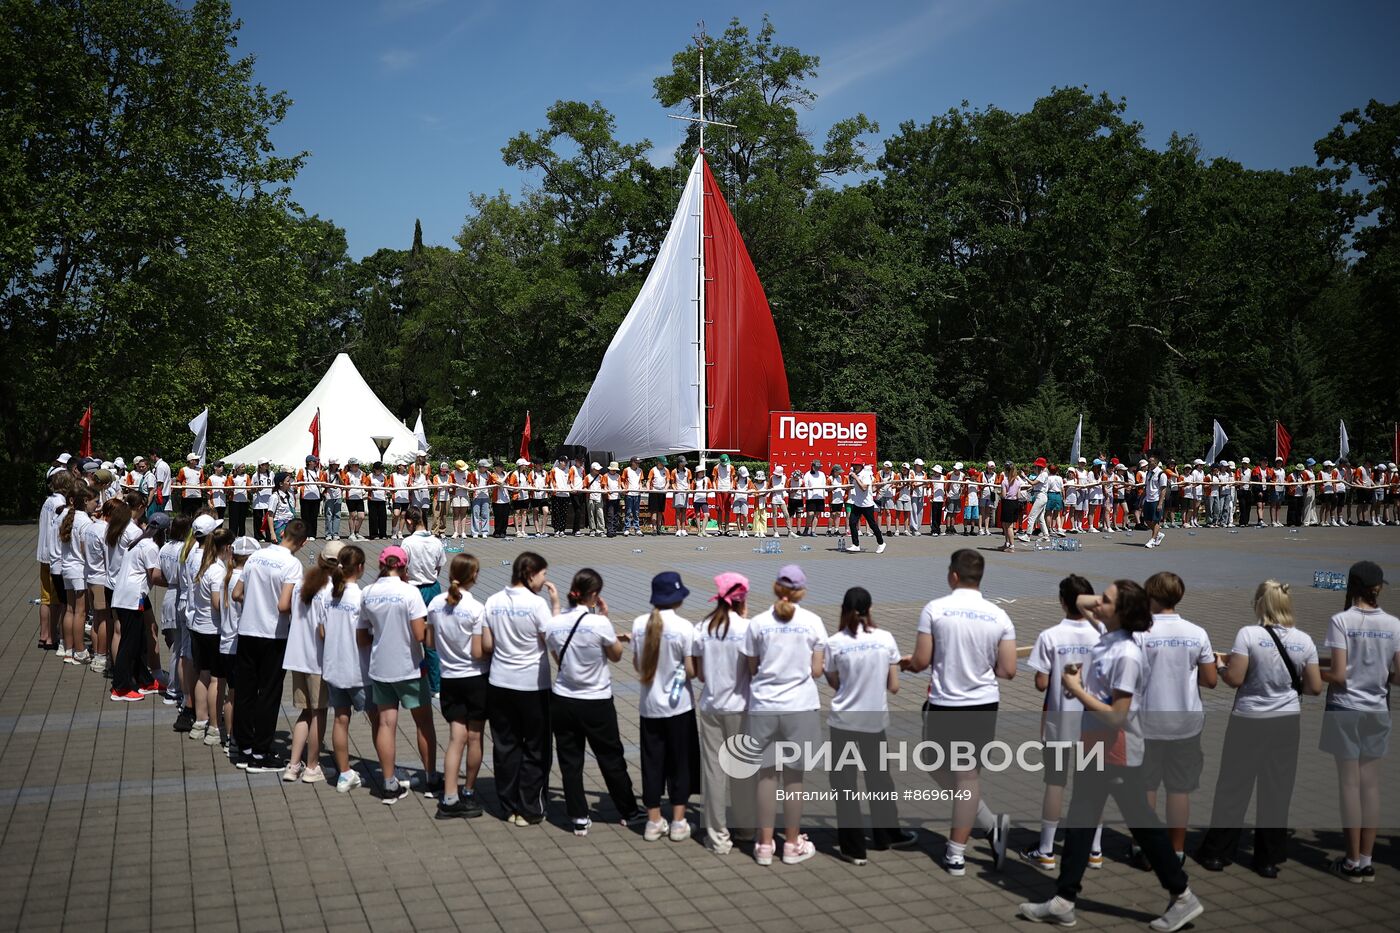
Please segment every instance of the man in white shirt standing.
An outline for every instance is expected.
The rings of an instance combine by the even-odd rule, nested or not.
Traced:
[[[977,763],[967,770],[940,769],[932,776],[943,787],[964,793],[955,799],[952,827],[941,865],[955,878],[965,874],[965,850],[974,824],[989,835],[996,870],[1003,866],[1010,822],[1008,814],[994,815],[980,797],[980,762],[984,748],[994,740],[999,697],[998,679],[1011,680],[1016,674],[1017,659],[1014,627],[1007,613],[979,593],[985,562],[980,552],[961,548],[951,555],[947,578],[951,593],[926,604],[920,616],[914,653],[901,659],[901,669],[912,672],[931,670],[929,689],[924,707],[923,739],[940,747],[947,756],[955,742],[969,742],[975,749]]]
[[[1184,581],[1173,572],[1158,572],[1144,583],[1154,617],[1151,629],[1135,636],[1144,654],[1143,690],[1138,711],[1144,742],[1142,781],[1147,790],[1148,806],[1155,811],[1158,785],[1165,785],[1167,796],[1166,812],[1170,839],[1178,858],[1182,860],[1190,807],[1190,794],[1197,789],[1203,765],[1200,736],[1205,720],[1199,688],[1214,689],[1218,680],[1217,660],[1205,630],[1181,617],[1175,610],[1185,591]],[[1135,850],[1132,862],[1141,869],[1151,867]]]
[[[240,605],[235,673],[234,751],[239,755],[235,764],[253,774],[281,770],[286,764],[272,756],[272,743],[281,705],[284,677],[283,663],[290,626],[293,592],[304,576],[302,564],[295,556],[307,539],[306,524],[295,518],[284,529],[279,543],[262,549],[250,556],[230,597]]]
[[[169,512],[173,510],[171,498],[173,482],[171,467],[164,461],[158,448],[153,447],[150,453],[150,459],[152,464],[151,471],[154,477],[155,487],[163,502],[165,511]]]
[[[1148,466],[1143,493],[1143,519],[1152,534],[1145,546],[1151,548],[1159,546],[1166,538],[1161,528],[1163,517],[1163,507],[1169,479],[1159,460],[1158,454],[1154,450],[1148,457]]]
[[[409,530],[400,545],[408,557],[407,582],[417,588],[426,606],[442,592],[440,578],[446,562],[445,551],[441,540],[431,534],[427,526],[427,518],[421,509],[411,506],[405,513],[405,523]],[[430,691],[435,700],[441,693],[441,669],[439,655],[435,648],[425,644],[424,653],[428,669]]]
[[[809,536],[814,535],[816,522],[826,506],[827,474],[822,470],[823,465],[820,460],[815,460],[801,479],[805,496],[804,510],[805,524],[804,535]]]

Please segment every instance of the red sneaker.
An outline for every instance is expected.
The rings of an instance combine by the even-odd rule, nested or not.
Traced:
[[[136,691],[129,691],[123,692],[112,690],[110,696],[110,700],[115,702],[117,701],[134,702],[143,700],[145,696],[141,693]]]
[[[161,687],[157,681],[152,681],[151,683],[138,687],[136,691],[143,695],[152,695],[161,692]]]

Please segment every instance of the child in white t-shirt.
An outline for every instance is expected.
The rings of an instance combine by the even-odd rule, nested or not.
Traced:
[[[686,840],[692,833],[685,814],[693,787],[699,783],[699,754],[697,725],[686,665],[691,649],[694,624],[679,616],[677,611],[689,593],[677,572],[664,572],[652,578],[651,613],[635,618],[632,632],[633,662],[642,690],[639,701],[643,802],[647,812],[644,840],[655,841],[668,836],[673,843]],[[670,821],[663,819],[661,806],[662,790],[669,790]]]
[[[441,668],[440,708],[444,719],[449,723],[450,733],[444,759],[444,792],[437,809],[436,819],[474,818],[485,812],[475,796],[475,784],[483,759],[483,740],[487,701],[487,664],[472,657],[472,642],[485,609],[470,591],[477,581],[480,561],[472,555],[463,553],[454,556],[448,568],[449,590],[436,596],[429,602],[427,619]],[[466,759],[465,784],[462,793],[458,794],[458,777],[464,754]]]

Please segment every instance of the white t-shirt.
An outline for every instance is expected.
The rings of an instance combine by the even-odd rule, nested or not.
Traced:
[[[851,492],[851,505],[857,508],[873,507],[875,503],[873,491],[874,474],[872,468],[866,465],[858,475],[859,481],[865,484],[865,489],[855,484],[856,478],[852,478],[853,488]]]
[[[209,491],[209,503],[212,507],[219,508],[226,507],[227,497],[225,486],[229,484],[230,479],[227,475],[215,473],[208,477]]]
[[[206,635],[217,635],[219,631],[219,621],[215,616],[212,604],[214,595],[222,592],[227,571],[223,562],[215,557],[193,585],[191,595],[189,626],[191,631]],[[199,568],[195,566],[196,574]]]
[[[441,676],[445,678],[462,678],[480,676],[487,672],[487,664],[471,659],[471,643],[483,614],[484,607],[469,591],[462,591],[458,603],[454,606],[448,603],[448,593],[440,593],[427,606],[427,624],[433,628],[436,650],[439,657]]]
[[[36,560],[47,564],[52,562],[52,555],[55,549],[55,544],[53,537],[55,512],[65,501],[63,496],[57,493],[51,493],[45,500],[41,508],[38,524],[38,538],[36,554]]]
[[[427,609],[417,588],[393,575],[385,575],[363,590],[361,598],[360,627],[370,631],[373,640],[370,650],[369,675],[373,681],[388,684],[418,679],[424,656],[422,643],[413,637],[411,623],[415,619],[426,619]]]
[[[1159,465],[1148,474],[1145,485],[1145,502],[1157,502],[1161,500],[1163,492],[1167,487],[1169,481],[1166,473]]]
[[[251,485],[255,487],[253,492],[252,507],[256,510],[264,510],[270,507],[272,492],[271,486],[273,477],[266,473],[257,473],[252,478]]]
[[[1065,667],[1070,664],[1080,664],[1082,671],[1103,634],[1102,628],[1090,619],[1065,619],[1039,634],[1027,663],[1032,670],[1046,675],[1049,681],[1044,698],[1044,740],[1049,741],[1077,741],[1084,705],[1076,697],[1067,696],[1060,679]]]
[[[605,649],[617,643],[618,639],[612,624],[607,617],[588,611],[586,607],[575,607],[553,617],[544,628],[545,645],[550,654],[558,657],[558,672],[552,688],[553,693],[560,696],[586,700],[605,699],[612,697],[611,675]],[[567,641],[569,650],[562,656],[558,656]]]
[[[330,597],[332,583],[327,582],[320,592],[313,596],[310,604],[303,601],[303,588],[298,584],[293,593],[291,619],[283,665],[284,670],[316,674],[322,674],[323,646],[315,628],[321,621],[318,605]]]
[[[1388,709],[1388,679],[1397,662],[1395,656],[1400,650],[1400,620],[1379,609],[1362,609],[1354,607],[1334,615],[1330,620],[1324,645],[1328,648],[1344,648],[1347,652],[1346,687],[1328,686],[1327,704],[1353,710],[1378,711]]]
[[[492,633],[493,649],[489,670],[489,685],[524,691],[549,690],[549,660],[539,639],[552,616],[547,600],[523,586],[511,586],[489,597],[485,604],[482,625]]]
[[[1120,729],[1111,729],[1099,723],[1093,712],[1085,713],[1083,725],[1085,742],[1093,735],[1103,738],[1110,733],[1114,738],[1105,753],[1105,763],[1133,767],[1141,765],[1143,756],[1143,740],[1136,714],[1140,699],[1144,674],[1143,651],[1130,633],[1119,630],[1104,634],[1095,647],[1086,666],[1082,671],[1082,682],[1086,692],[1107,704],[1112,704],[1114,691],[1131,694],[1130,714]]]
[[[743,652],[747,657],[760,660],[750,682],[750,710],[754,712],[790,712],[819,710],[820,702],[816,683],[812,676],[812,653],[825,650],[827,636],[821,620],[815,613],[798,606],[790,620],[784,623],[775,617],[771,608],[752,619],[745,637]]]
[[[220,639],[219,650],[222,655],[236,655],[239,605],[229,597],[219,617],[219,633]],[[227,584],[227,594],[231,594],[241,578],[244,569],[235,566],[231,568]]]
[[[841,629],[832,635],[826,642],[826,668],[839,674],[839,685],[832,699],[828,722],[831,727],[858,732],[882,732],[888,725],[887,687],[890,665],[899,663],[900,654],[894,637],[889,631],[877,628],[867,632],[858,628],[854,637]]]
[[[140,541],[127,552],[119,572],[116,577],[112,602],[114,608],[134,610],[139,609],[141,598],[149,592],[149,580],[148,571],[160,566],[160,550],[153,539],[145,539]]]
[[[984,598],[977,589],[957,588],[944,597],[929,601],[921,611],[917,633],[933,635],[934,647],[927,700],[935,706],[973,706],[999,702],[999,689],[994,671],[1001,642],[1015,639],[1014,627],[1006,612]]]
[[[1174,613],[1154,614],[1152,629],[1134,636],[1144,655],[1144,686],[1139,706],[1143,737],[1148,739],[1169,740],[1189,738],[1200,733],[1204,725],[1204,713],[1197,679],[1200,664],[1215,664],[1215,657],[1208,635],[1202,628]]]
[[[654,677],[650,685],[642,684],[639,702],[639,715],[644,718],[666,718],[682,714],[694,708],[691,688],[685,674],[684,661],[691,651],[694,624],[680,617],[672,608],[660,611],[662,629],[660,651]],[[650,613],[635,617],[632,630],[632,641],[634,666],[639,670],[645,646],[647,626],[651,616]]]
[[[402,540],[402,547],[408,557],[408,582],[416,586],[425,586],[438,582],[445,560],[445,554],[442,542],[427,531],[421,528]]]
[[[110,586],[110,578],[107,567],[107,550],[105,538],[109,523],[104,519],[98,519],[89,523],[83,530],[81,542],[81,550],[83,558],[85,580],[88,585],[99,586]]]
[[[61,574],[66,578],[84,579],[85,573],[82,544],[84,531],[93,519],[81,508],[77,508],[74,514],[70,537],[66,542],[61,538],[61,520],[59,541]]]
[[[169,541],[158,550],[159,565],[167,587],[165,595],[162,601],[160,620],[162,629],[172,629],[177,627],[177,608],[179,601],[178,590],[181,567],[179,557],[181,543],[177,541]]]
[[[179,580],[178,599],[187,628],[191,623],[194,611],[194,601],[199,582],[198,577],[203,555],[203,547],[199,539],[195,539],[181,565]]]
[[[706,622],[697,623],[692,638],[691,655],[702,660],[704,681],[698,704],[700,711],[707,713],[729,713],[744,712],[748,709],[750,697],[750,676],[747,656],[743,652],[749,620],[731,612],[728,621],[728,630],[724,635],[708,633]]]
[[[329,685],[344,689],[369,685],[370,648],[358,644],[357,633],[361,626],[360,620],[362,592],[358,582],[349,582],[339,600],[331,598],[324,603],[321,624],[325,631],[322,649],[322,678]]]
[[[290,626],[290,612],[282,613],[278,608],[283,587],[289,585],[294,587],[301,582],[304,572],[302,564],[287,547],[275,545],[261,549],[248,557],[243,573],[244,600],[239,612],[238,634],[242,636],[287,639]]]
[[[1300,713],[1301,705],[1276,644],[1264,625],[1243,626],[1237,634],[1230,654],[1248,657],[1246,679],[1236,691],[1233,714],[1248,718],[1262,718]],[[1296,628],[1277,626],[1274,629],[1300,676],[1308,665],[1318,663],[1318,653],[1310,636]]]

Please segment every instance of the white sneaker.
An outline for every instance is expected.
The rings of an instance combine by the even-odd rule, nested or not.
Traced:
[[[1149,548],[1153,548],[1157,546],[1157,540],[1155,537],[1150,539],[1146,542],[1145,547]]]
[[[672,821],[669,826],[669,839],[673,842],[681,842],[691,838],[691,827],[688,821],[682,820],[680,821]]]
[[[1022,903],[1019,907],[1020,916],[1033,922],[1046,923],[1067,927],[1074,926],[1077,922],[1073,903],[1057,896],[1040,903]]]
[[[1149,927],[1161,933],[1171,933],[1180,929],[1203,914],[1205,909],[1197,897],[1189,889],[1172,898],[1166,910],[1162,916],[1150,922]]]
[[[669,830],[669,824],[664,820],[653,822],[648,820],[644,829],[643,837],[645,841],[651,842],[660,840],[668,836]]]
[[[90,670],[97,673],[101,673],[105,671],[107,667],[107,659],[105,655],[98,654],[93,656],[90,666]]]
[[[877,545],[876,549],[876,553],[879,554],[884,552],[886,548],[886,543],[881,542]]]
[[[335,789],[339,793],[347,793],[352,790],[362,786],[362,781],[358,772],[352,770],[339,773]]]
[[[849,544],[845,547],[845,551],[851,553],[856,553],[861,551],[861,548],[857,545]]]
[[[814,846],[805,834],[801,834],[795,842],[785,842],[783,849],[782,862],[789,865],[801,863],[813,857],[816,851]]]

